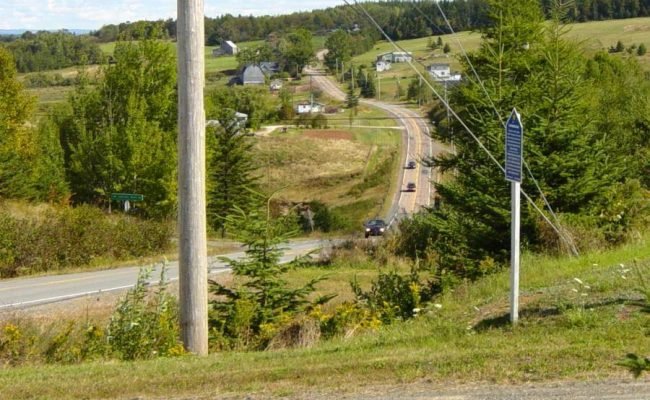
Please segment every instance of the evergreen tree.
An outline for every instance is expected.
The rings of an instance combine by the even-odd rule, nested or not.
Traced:
[[[447,43],[445,43],[443,49],[444,54],[448,54],[451,50],[451,48],[449,44]]]
[[[256,167],[254,163],[252,154],[253,144],[249,137],[243,134],[242,127],[232,111],[223,111],[218,119],[219,127],[209,127],[208,152],[208,216],[211,227],[225,236],[225,223],[227,216],[232,214],[236,208],[248,212],[253,208],[252,191],[258,188],[258,178],[255,174]]]
[[[348,90],[346,96],[346,107],[352,110],[355,110],[358,105],[359,101],[357,96],[356,91],[352,83],[351,82],[348,86]]]
[[[524,156],[551,204],[563,220],[597,230],[589,235],[603,237],[612,243],[621,239],[633,224],[623,216],[643,214],[639,199],[643,197],[637,178],[647,166],[648,131],[647,114],[639,111],[649,106],[647,85],[635,78],[638,89],[631,91],[623,88],[622,81],[630,81],[630,75],[617,68],[595,80],[593,74],[611,69],[608,62],[593,63],[590,67],[575,44],[563,39],[560,9],[547,27],[535,0],[499,1],[492,2],[494,24],[485,30],[481,47],[470,58],[498,112],[505,119],[515,106],[521,113],[524,126]],[[502,172],[456,121],[452,122],[453,132],[442,123],[444,112],[434,112],[438,128],[434,134],[439,140],[454,141],[457,153],[437,156],[429,162],[445,171],[455,171],[453,180],[435,184],[442,206],[403,224],[402,248],[406,253],[423,256],[425,251],[432,251],[438,258],[439,268],[471,278],[487,272],[496,265],[507,260],[510,241],[510,190]],[[482,87],[472,80],[452,91],[450,102],[463,120],[497,160],[504,161],[504,129]],[[542,234],[549,230],[531,208],[523,206],[522,211],[522,240],[533,247],[544,239],[546,244],[554,244]],[[531,179],[525,176],[521,186],[537,202],[542,201]],[[618,124],[606,110],[616,113],[623,107],[631,107],[630,115],[619,116]],[[636,126],[637,132],[624,134],[623,126]],[[617,105],[605,104],[608,99]]]
[[[642,56],[646,54],[647,50],[646,45],[643,43],[641,43],[637,49],[637,54],[638,56]]]
[[[376,95],[376,90],[373,77],[371,75],[369,78],[367,73],[366,75],[366,79],[365,84],[362,88],[361,93],[362,96],[366,98],[374,98]]]
[[[240,287],[228,287],[215,281],[210,281],[210,291],[218,297],[210,303],[211,307],[210,324],[228,347],[249,348],[265,348],[274,335],[274,329],[280,328],[284,321],[308,310],[316,305],[322,305],[335,296],[329,295],[310,299],[310,295],[315,291],[315,285],[325,278],[316,278],[299,287],[285,280],[285,275],[299,263],[300,259],[290,263],[281,263],[285,245],[296,232],[293,228],[287,233],[287,225],[294,225],[295,221],[283,219],[272,219],[271,214],[270,199],[266,199],[264,210],[243,211],[239,209],[227,219],[229,228],[236,232],[236,238],[246,246],[246,256],[240,260],[225,259],[232,267],[233,275],[244,278]]]

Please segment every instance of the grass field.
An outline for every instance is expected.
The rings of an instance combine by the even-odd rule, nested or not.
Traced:
[[[341,398],[343,393],[355,393],[415,383],[425,383],[430,386],[494,383],[508,384],[566,380],[591,381],[629,376],[617,363],[628,351],[646,355],[650,342],[647,310],[643,311],[637,290],[639,283],[631,272],[623,273],[636,261],[647,276],[650,272],[650,241],[646,238],[618,249],[585,254],[578,258],[550,258],[528,254],[523,257],[521,279],[521,321],[515,329],[507,323],[509,274],[506,270],[473,283],[463,283],[437,300],[416,319],[317,344],[313,348],[260,352],[230,352],[214,354],[204,358],[185,357],[139,362],[95,362],[78,365],[40,365],[0,369],[0,391],[8,398],[202,398],[258,397]],[[357,274],[366,287],[377,271],[372,260],[342,254],[343,264],[325,269],[313,267],[294,271],[290,279],[296,282],[327,273],[331,280],[323,283],[322,292],[340,292],[339,302],[351,298],[348,281]]]
[[[627,19],[591,22],[567,25],[567,37],[578,42],[584,50],[586,55],[592,55],[615,45],[620,39],[626,47],[643,43],[650,47],[650,18]],[[468,52],[475,50],[480,46],[481,36],[478,32],[458,32],[460,33],[440,36],[444,43],[449,43],[451,50],[449,54],[444,54],[441,49],[432,51],[427,46],[429,38],[422,38],[397,42],[400,48],[413,53],[414,63],[420,71],[424,71],[423,65],[429,65],[433,63],[449,63],[452,70],[458,70],[462,67],[459,61],[463,56],[461,47]],[[382,98],[388,101],[394,100],[398,80],[405,92],[411,79],[416,75],[408,63],[393,63],[391,70],[380,73]],[[371,68],[372,76],[376,75],[372,67],[377,55],[395,50],[394,46],[386,41],[379,41],[371,51],[355,57],[353,61],[356,66],[365,65]],[[635,57],[646,70],[650,70],[650,53],[640,57],[623,53],[621,57]],[[435,41],[438,36],[430,37]]]
[[[263,185],[270,191],[281,190],[278,197],[293,202],[319,200],[338,210],[351,231],[357,231],[365,220],[385,213],[388,208],[387,199],[396,179],[397,157],[401,142],[401,131],[386,126],[395,123],[391,120],[364,120],[363,117],[385,116],[378,111],[360,106],[358,117],[351,126],[346,112],[327,117],[332,127],[322,130],[300,129],[290,129],[285,133],[273,133],[269,136],[257,138],[256,157],[262,166],[259,171]]]

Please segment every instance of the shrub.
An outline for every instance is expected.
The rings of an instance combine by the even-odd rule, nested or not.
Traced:
[[[29,334],[27,334],[17,325],[13,323],[6,323],[0,330],[0,365],[4,364],[15,365],[19,364],[27,359],[33,351],[35,341],[35,337]]]
[[[133,257],[139,257],[159,252],[167,248],[172,231],[171,225],[164,222],[149,221],[127,216],[105,216],[101,210],[88,206],[47,211],[40,216],[31,218],[17,218],[7,213],[0,212],[0,278],[57,270],[90,264],[95,258],[123,259]]]
[[[180,332],[178,318],[178,307],[175,298],[167,292],[167,283],[164,275],[165,267],[163,266],[159,285],[156,292],[151,297],[147,290],[147,281],[151,274],[151,269],[141,269],[135,287],[128,291],[127,295],[120,303],[113,315],[107,328],[107,339],[111,352],[121,359],[126,360],[145,359],[157,356],[169,356],[182,354],[182,346],[178,340]]]
[[[377,280],[372,282],[370,291],[364,292],[356,280],[351,282],[352,289],[355,295],[355,302],[371,310],[385,324],[389,324],[397,320],[406,320],[416,316],[420,308],[433,297],[433,295],[439,293],[435,286],[422,283],[414,266],[409,275],[401,275],[394,270],[387,273],[380,271]]]

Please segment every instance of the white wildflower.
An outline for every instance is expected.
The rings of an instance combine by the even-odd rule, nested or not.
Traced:
[[[438,303],[432,305],[434,306],[434,307],[438,309],[441,309],[442,307],[442,305]]]
[[[579,278],[575,277],[577,278],[573,278],[575,279],[573,280],[581,285],[583,285],[583,280],[582,282]]]

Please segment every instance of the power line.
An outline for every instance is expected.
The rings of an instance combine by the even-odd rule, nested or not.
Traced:
[[[464,47],[458,38],[456,33],[439,2],[435,2],[438,9],[454,38],[468,64],[469,65],[481,88],[485,94],[492,108],[495,112],[504,129],[506,129],[506,125],[504,120],[491,97],[473,64]],[[537,190],[555,222],[560,228],[561,226],[560,221],[546,197],[538,182],[524,157],[523,162],[524,166],[529,176],[532,180]],[[575,245],[570,238],[565,236],[560,230],[556,230],[563,240],[565,240],[575,255],[579,254]],[[414,4],[415,8],[427,19],[433,24],[433,21]]]
[[[502,165],[486,147],[449,104],[438,92],[433,86],[413,64],[411,60],[407,59],[409,65],[426,84],[457,120],[473,138],[479,146],[498,167],[501,171],[505,173],[505,169]],[[542,217],[554,230],[563,241],[564,241],[577,253],[574,245],[567,240],[561,232],[559,228],[540,210],[529,195],[528,196],[523,189],[521,191],[527,200]],[[355,4],[375,26],[393,47],[403,52],[407,52],[387,35],[385,31],[367,11],[364,7],[354,0]],[[343,0],[347,5],[352,6],[347,0]]]

